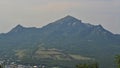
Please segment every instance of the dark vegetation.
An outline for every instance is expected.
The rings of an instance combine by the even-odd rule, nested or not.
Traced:
[[[117,68],[120,68],[120,55],[116,55],[115,58],[115,63],[116,61]]]
[[[98,65],[98,63],[92,63],[90,64],[80,64],[76,65],[76,68],[99,68]]]
[[[93,63],[88,63],[80,64],[76,65],[76,68],[99,68],[99,64],[95,62]],[[120,55],[116,55],[115,58],[116,67],[113,68],[120,68]]]

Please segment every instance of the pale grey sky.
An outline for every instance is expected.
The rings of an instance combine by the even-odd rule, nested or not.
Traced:
[[[120,0],[0,0],[0,33],[7,32],[11,30],[14,27],[19,24],[20,24],[26,27],[41,27],[45,25],[61,18],[67,15],[70,15],[75,17],[81,20],[86,23],[96,24],[94,25],[100,24],[105,28],[110,31],[114,33],[116,33],[120,34]]]

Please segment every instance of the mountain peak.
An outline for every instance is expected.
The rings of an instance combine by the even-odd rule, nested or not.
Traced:
[[[105,30],[102,25],[98,24],[100,25],[96,25],[96,28],[99,29]]]
[[[75,18],[75,17],[68,15],[63,18]]]
[[[54,23],[65,24],[74,24],[72,23],[77,24],[79,23],[80,25],[81,22],[82,21],[72,16],[68,15],[64,17],[54,22]]]
[[[98,25],[96,26],[102,28],[103,28],[101,24],[100,24]]]
[[[21,31],[25,29],[26,28],[21,25],[19,23],[17,26],[13,28],[10,32],[17,32]]]
[[[14,28],[12,29],[20,30],[26,28],[19,24]]]
[[[15,28],[24,28],[22,25],[18,24]]]
[[[65,20],[69,20],[76,21],[81,21],[76,18],[72,16],[68,15],[65,17],[61,19]]]

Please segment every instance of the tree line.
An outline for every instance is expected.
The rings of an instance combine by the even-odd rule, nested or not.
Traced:
[[[88,63],[80,64],[76,65],[76,68],[99,68],[99,65],[96,61],[95,63],[89,64]],[[120,68],[120,55],[116,55],[115,58],[115,62],[117,66],[117,68]]]

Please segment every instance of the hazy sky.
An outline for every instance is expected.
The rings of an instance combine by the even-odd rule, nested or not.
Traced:
[[[52,22],[66,16],[66,15],[70,15],[75,17],[81,20],[86,23],[96,24],[100,24],[105,28],[114,33],[119,33],[120,35],[120,0],[0,0],[0,33],[7,32],[11,30],[14,27],[19,24],[20,24],[26,27],[42,27],[42,26]]]

